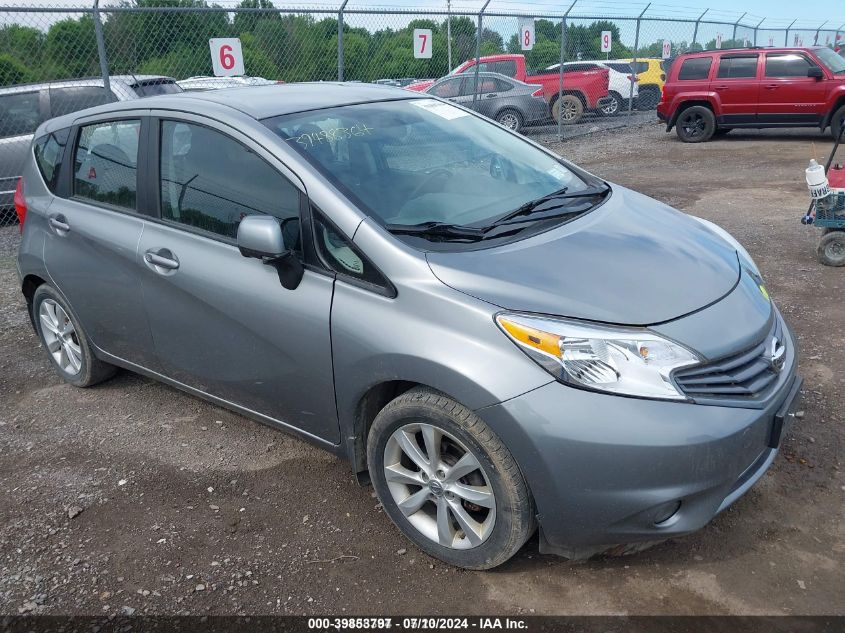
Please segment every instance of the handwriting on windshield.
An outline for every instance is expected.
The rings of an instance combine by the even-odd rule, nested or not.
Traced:
[[[371,135],[373,129],[362,123],[349,127],[340,127],[327,129],[317,132],[303,133],[299,135],[288,138],[287,141],[292,141],[305,148],[309,149],[327,142]]]

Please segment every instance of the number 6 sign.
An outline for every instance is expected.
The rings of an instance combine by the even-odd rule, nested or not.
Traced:
[[[519,39],[520,37],[521,50],[532,50],[534,45],[535,28],[534,19],[531,20],[527,20],[520,23],[520,32]]]
[[[432,29],[414,29],[413,36],[413,41],[414,57],[418,59],[432,59]]]
[[[209,40],[213,71],[215,76],[241,76],[245,74],[241,44],[239,38],[213,38]]]

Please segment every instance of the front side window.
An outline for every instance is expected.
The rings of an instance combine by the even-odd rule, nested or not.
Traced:
[[[721,58],[717,75],[719,79],[746,78],[756,78],[757,74],[758,58],[757,54],[749,56],[728,56]]]
[[[79,197],[132,210],[136,210],[137,182],[137,171],[139,136],[141,124],[139,120],[122,120],[110,122],[99,123],[82,127],[79,132],[74,162],[74,194]]]
[[[451,105],[430,99],[408,99],[399,101],[367,103],[275,117],[264,122],[324,175],[366,213],[385,225],[417,225],[430,222],[483,226],[538,198],[565,190],[571,195],[588,189],[587,182],[552,156],[490,123]]]
[[[15,137],[33,133],[41,122],[39,103],[39,91],[12,93],[0,95],[0,138]]]
[[[219,132],[201,125],[172,121],[163,121],[161,125],[160,195],[162,219],[185,225],[228,238],[236,239],[239,222],[247,215],[262,214],[275,216],[282,221],[283,230],[298,232],[299,206],[299,192],[294,185],[256,154],[235,140]]]
[[[766,66],[765,73],[766,77],[775,78],[794,78],[801,77],[806,78],[808,69],[813,66],[807,58],[802,55],[793,53],[786,54],[769,54],[766,58]]]
[[[93,86],[75,86],[71,87],[50,88],[50,104],[51,116],[56,117],[117,100],[112,94],[105,91],[103,87]]]
[[[684,60],[678,75],[678,80],[684,81],[689,80],[706,80],[709,76],[710,69],[712,64],[712,58],[708,57],[702,58],[693,58]]]

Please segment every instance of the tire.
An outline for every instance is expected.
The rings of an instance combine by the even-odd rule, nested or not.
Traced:
[[[387,514],[398,528],[421,549],[430,555],[454,566],[475,570],[490,569],[508,561],[535,531],[535,511],[529,489],[517,464],[504,444],[475,413],[442,394],[426,388],[415,388],[391,401],[376,417],[369,433],[367,450],[370,476],[378,496]],[[434,441],[439,445],[438,466],[429,464],[427,444],[434,447]],[[472,497],[479,505],[473,504],[454,490],[462,490],[467,495],[467,485],[473,486]],[[459,461],[463,464],[456,482],[450,479],[450,471]],[[465,522],[468,515],[474,523]],[[430,441],[423,439],[424,431]]]
[[[842,128],[843,120],[845,120],[845,106],[842,106],[834,113],[831,119],[831,133],[834,140],[838,140]]]
[[[88,340],[77,317],[61,295],[47,284],[43,284],[35,290],[32,303],[32,314],[38,336],[54,367],[62,378],[70,384],[79,387],[89,387],[112,377],[116,371],[115,367],[97,359],[93,354]]]
[[[552,107],[552,114],[553,118],[556,122],[560,120],[561,113],[563,113],[562,125],[571,125],[576,123],[582,118],[584,111],[584,105],[580,98],[574,95],[564,94],[561,98],[555,101]]]
[[[704,106],[691,106],[683,111],[678,117],[676,124],[676,132],[679,139],[684,142],[689,143],[694,143],[705,142],[711,139],[716,130],[716,123],[714,113],[708,108]]]
[[[817,250],[818,259],[823,265],[837,267],[845,266],[845,231],[836,230],[824,233],[821,238]]]
[[[515,132],[520,132],[524,123],[524,119],[521,113],[514,109],[505,109],[498,113],[495,119],[497,123]]]
[[[639,87],[639,95],[637,101],[637,106],[639,110],[652,110],[656,108],[661,98],[661,90],[656,86]]]
[[[609,104],[603,108],[601,108],[597,111],[603,116],[616,116],[623,108],[623,100],[621,95],[616,92],[612,91],[608,93],[612,100]]]

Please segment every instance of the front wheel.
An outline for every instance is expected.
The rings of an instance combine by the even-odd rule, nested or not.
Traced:
[[[835,112],[831,120],[831,132],[834,140],[838,139],[842,130],[843,125],[843,121],[845,121],[845,106],[842,106]]]
[[[369,434],[367,451],[371,480],[387,514],[403,533],[428,554],[455,566],[478,570],[496,567],[511,558],[533,533],[535,526],[533,503],[523,475],[507,448],[476,414],[444,395],[426,388],[415,388],[392,401],[377,415]]]
[[[573,95],[563,95],[560,99],[556,100],[552,108],[552,114],[555,121],[559,121],[565,125],[569,125],[577,123],[582,118],[584,111],[584,105],[579,97]]]
[[[819,261],[824,265],[838,267],[845,266],[845,231],[837,230],[833,230],[824,233],[820,240],[817,251]]]
[[[716,121],[712,110],[704,106],[691,106],[685,110],[680,114],[676,123],[677,136],[682,141],[688,143],[694,143],[705,142],[711,139],[716,129]]]

